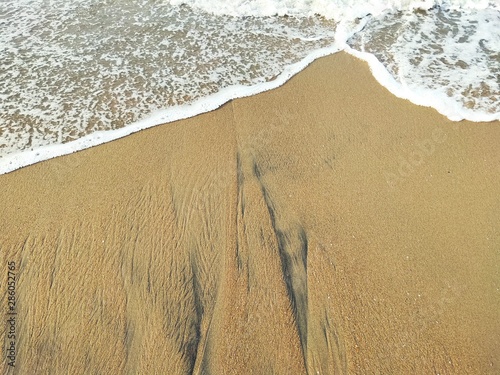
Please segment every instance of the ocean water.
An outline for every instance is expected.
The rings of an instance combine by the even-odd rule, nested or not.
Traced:
[[[452,120],[492,121],[500,119],[500,0],[492,1],[450,0],[446,1],[318,0],[187,0],[0,0],[0,174],[52,157],[69,153],[122,137],[139,130],[162,123],[188,117],[214,109],[231,99],[254,94],[277,87],[318,57],[344,50],[368,61],[376,79],[396,95],[410,100],[417,104],[433,107]]]

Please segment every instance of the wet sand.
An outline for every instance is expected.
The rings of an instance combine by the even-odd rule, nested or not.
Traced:
[[[216,111],[174,123],[159,126],[107,144],[25,168],[0,177],[1,308],[6,324],[2,324],[2,373],[39,374],[499,374],[500,365],[500,123],[453,123],[434,111],[394,97],[374,80],[366,64],[344,53],[318,60],[279,89],[228,103]],[[15,262],[15,367],[9,367],[9,322],[7,292],[8,262]]]

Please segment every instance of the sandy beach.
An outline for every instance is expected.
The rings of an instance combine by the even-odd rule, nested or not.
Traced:
[[[214,111],[186,120],[158,126],[107,144],[0,175],[1,307],[2,373],[19,374],[500,374],[500,123],[451,122],[435,111],[395,97],[376,82],[365,63],[343,53],[319,59],[280,88],[251,97],[235,100]],[[8,262],[15,262],[15,315],[8,315]],[[10,351],[12,329],[15,333],[14,352]]]

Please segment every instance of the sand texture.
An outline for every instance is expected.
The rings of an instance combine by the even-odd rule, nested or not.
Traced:
[[[186,120],[159,126],[108,144],[31,166],[0,177],[0,311],[8,311],[7,277],[9,260],[16,263],[16,367],[8,366],[8,324],[1,324],[2,350],[1,374],[499,374],[500,369],[500,123],[453,123],[431,109],[419,107],[393,96],[374,80],[366,64],[344,53],[318,60],[279,89],[230,102],[218,110]]]

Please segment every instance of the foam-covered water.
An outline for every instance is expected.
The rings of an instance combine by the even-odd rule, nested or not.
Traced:
[[[379,17],[370,17],[364,29],[353,36],[348,43],[354,50],[373,54],[398,85],[394,91],[419,104],[432,106],[453,120],[460,120],[464,118],[476,121],[490,121],[499,118],[500,104],[500,12],[492,9],[463,11],[457,10],[445,11],[439,7],[423,12],[388,12]]]
[[[368,14],[376,16],[388,10],[401,10],[428,9],[437,6],[447,9],[475,9],[498,8],[499,4],[497,0],[411,0],[294,0],[234,0],[230,1],[224,0],[172,0],[168,2],[175,5],[188,4],[193,7],[214,14],[227,14],[237,16],[261,16],[284,15],[308,16],[321,15],[329,19],[346,20],[363,17]]]
[[[153,125],[186,117],[215,108],[228,100],[277,87],[315,58],[344,49],[368,61],[377,79],[394,93],[420,104],[432,106],[455,121],[464,118],[479,121],[499,119],[500,7],[498,2],[457,0],[437,2],[354,0],[187,0],[2,0],[0,7],[0,174],[35,162],[95,145]],[[428,9],[440,4],[425,13],[414,9]]]

